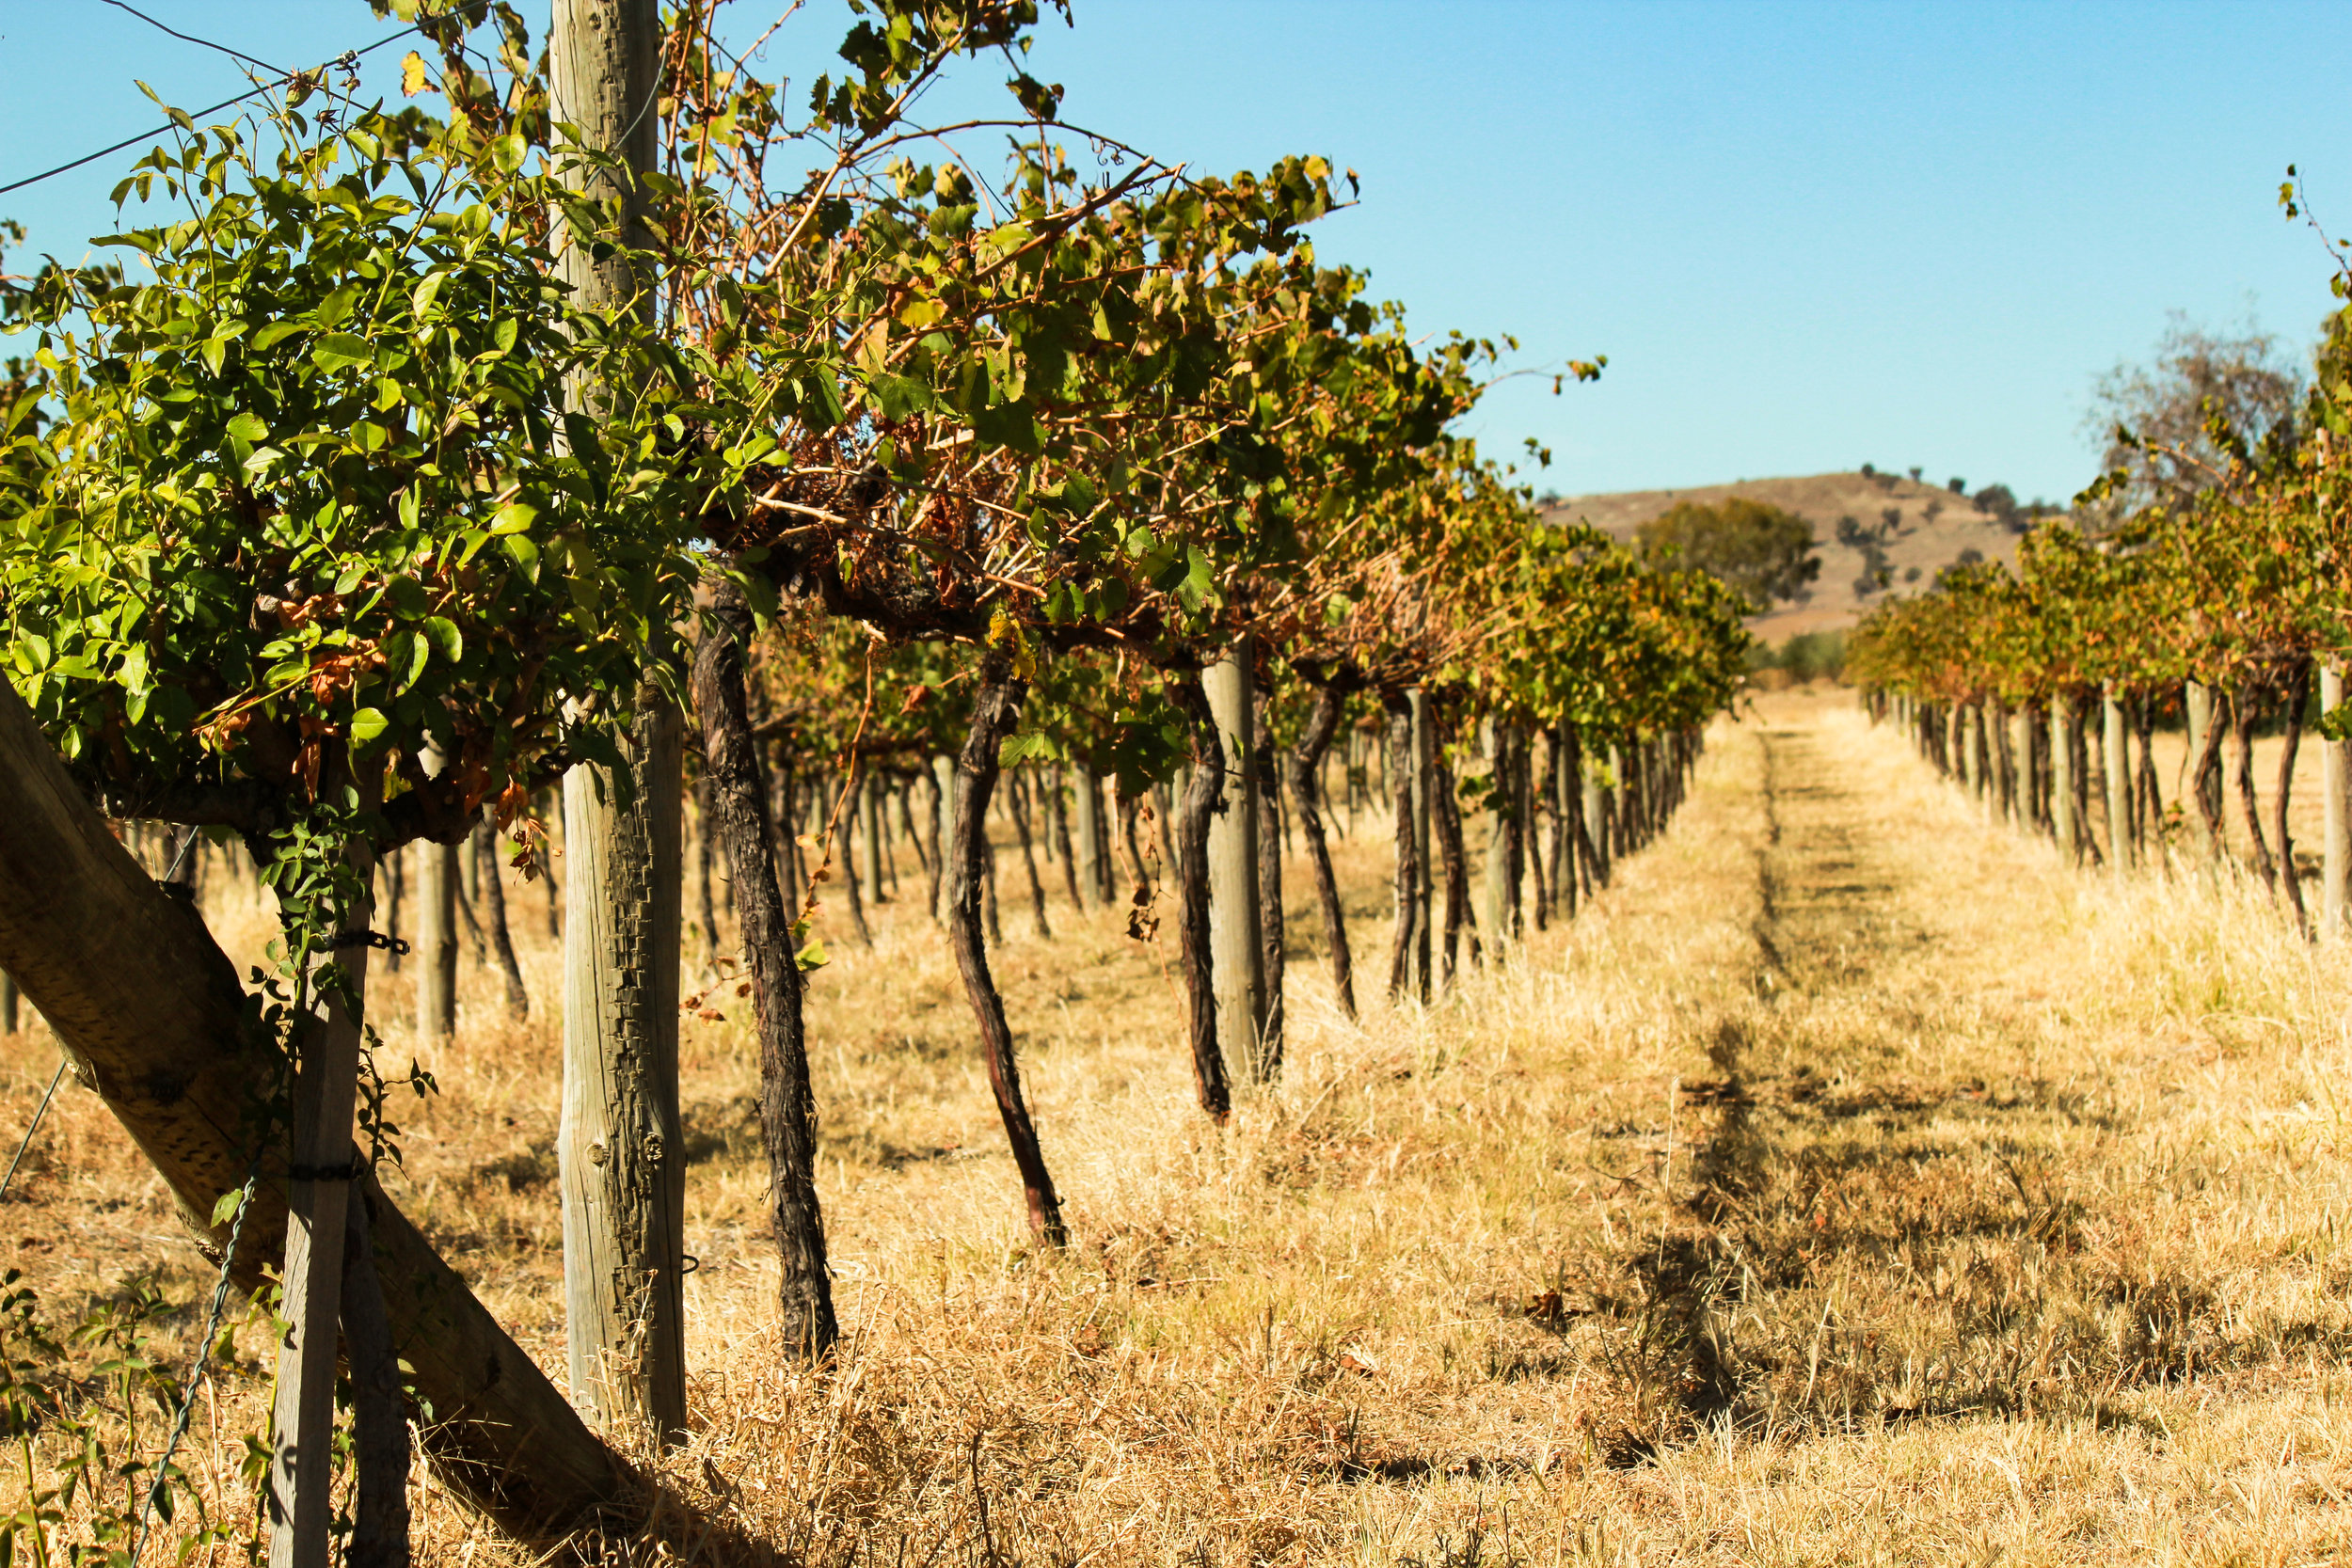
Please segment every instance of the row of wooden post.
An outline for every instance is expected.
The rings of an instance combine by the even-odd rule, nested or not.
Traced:
[[[2157,774],[2147,750],[2154,715],[2137,711],[2109,685],[2099,694],[2098,764],[2090,763],[2088,726],[2074,703],[2047,702],[2040,722],[2028,707],[2007,709],[2001,730],[1986,705],[1934,705],[1899,693],[1867,693],[1865,700],[1873,718],[1888,717],[1913,737],[1920,752],[1980,800],[1988,816],[2047,833],[2073,858],[2099,858],[2122,871],[2149,855],[2162,810]],[[2320,740],[2323,832],[2317,927],[2331,938],[2352,931],[2352,741]],[[2212,688],[2187,681],[2181,691],[2186,754],[2181,819],[2201,858],[2217,858],[2225,848],[2210,826],[2222,818],[2222,767],[2217,754],[2209,768],[2199,767],[2224,715]],[[2291,839],[2280,839],[2274,869],[2294,910],[2304,906]],[[2321,713],[2334,712],[2345,700],[2344,670],[2323,665],[2317,680]],[[2101,775],[2101,789],[2093,811],[2089,769]],[[2104,847],[2093,825],[2103,814],[2106,831]]]

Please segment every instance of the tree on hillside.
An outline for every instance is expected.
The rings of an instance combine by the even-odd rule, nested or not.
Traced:
[[[2214,473],[2227,463],[2206,430],[2209,406],[2251,444],[2290,432],[2306,378],[2272,335],[2249,329],[2235,337],[2208,332],[2175,310],[2147,363],[2120,362],[2095,383],[2086,428],[2102,445],[2102,468],[2129,476],[2116,494],[2126,511],[2159,502],[2177,505],[2214,486]]]
[[[1686,501],[1637,529],[1636,541],[1645,556],[1656,561],[1671,556],[1681,563],[1708,572],[1743,596],[1757,612],[1798,594],[1820,576],[1820,562],[1815,554],[1812,523],[1781,508],[1734,496],[1712,506]]]

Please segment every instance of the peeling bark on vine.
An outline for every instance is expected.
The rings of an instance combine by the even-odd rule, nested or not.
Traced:
[[[1181,802],[1178,829],[1180,962],[1184,975],[1190,1045],[1200,1108],[1221,1124],[1231,1114],[1231,1090],[1219,1043],[1211,950],[1209,879],[1209,830],[1212,816],[1224,807],[1225,753],[1214,717],[1197,673],[1171,674],[1166,688],[1168,698],[1188,721],[1192,743],[1191,777]]]
[[[986,814],[1000,771],[1002,744],[1017,723],[1026,684],[1010,676],[1002,656],[992,652],[984,658],[964,746],[958,760],[949,866],[948,927],[951,946],[979,1028],[984,1064],[1023,1185],[1031,1232],[1049,1246],[1065,1246],[1069,1240],[1053,1182],[1042,1157],[1022,1089],[1011,1033],[989,964],[981,932],[981,902],[987,853]]]
[[[1331,964],[1334,990],[1342,1009],[1351,1020],[1358,1015],[1352,975],[1352,958],[1323,819],[1322,766],[1340,725],[1346,690],[1337,678],[1317,688],[1315,701],[1297,747],[1289,759],[1290,782],[1313,873]]]
[[[766,811],[746,709],[743,653],[755,632],[748,608],[734,584],[721,578],[711,593],[716,624],[696,651],[692,679],[707,771],[708,824],[723,844],[735,887],[743,972],[751,986],[759,1057],[762,1136],[768,1162],[771,1220],[783,1262],[779,1294],[783,1343],[808,1361],[826,1356],[839,1337],[831,1294],[820,1204],[815,1184],[817,1120],[806,1052],[804,993],[789,911],[775,874],[775,825]]]

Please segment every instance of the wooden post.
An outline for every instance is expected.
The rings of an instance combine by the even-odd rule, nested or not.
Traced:
[[[1075,794],[1075,819],[1073,826],[1078,881],[1086,908],[1103,908],[1106,877],[1101,780],[1091,768],[1081,763],[1071,769],[1071,782]]]
[[[951,852],[955,829],[954,807],[957,784],[957,768],[955,757],[944,754],[933,757],[931,764],[936,791],[937,828],[940,863],[944,868]],[[945,918],[945,902],[948,896],[946,877],[942,873],[941,881],[942,918]]]
[[[2070,715],[2072,703],[2061,693],[2053,692],[2048,704],[2048,721],[2051,832],[2062,855],[2072,860],[2077,852],[2072,774],[2073,770]]]
[[[1258,856],[1260,809],[1253,743],[1253,669],[1249,639],[1237,639],[1226,657],[1203,671],[1201,682],[1225,755],[1225,810],[1210,817],[1208,838],[1210,946],[1219,1042],[1231,1063],[1237,1053],[1248,1082],[1263,1082],[1266,1069],[1263,1047],[1266,1008]]]
[[[1979,808],[1989,825],[1997,822],[1999,811],[1998,756],[1988,720],[1987,704],[1979,702],[1971,706],[1972,741],[1979,767],[1977,788]]]
[[[2110,860],[2119,874],[2132,866],[2134,856],[2130,820],[2130,788],[2131,779],[2129,732],[2125,711],[2115,683],[2110,681],[2104,687],[2102,711],[2106,770],[2105,782]]]
[[[579,767],[564,779],[566,861],[564,1089],[558,1154],[563,1184],[568,1362],[574,1397],[597,1421],[643,1420],[663,1443],[684,1435],[681,1276],[683,1174],[675,1091],[682,887],[680,717],[650,680],[637,691],[628,740],[630,801],[622,810],[619,781]],[[549,117],[576,127],[588,149],[614,155],[628,174],[648,173],[659,162],[660,0],[555,0],[549,37]],[[625,254],[597,254],[581,235],[557,234],[558,273],[583,309],[628,307],[651,319],[651,280],[633,276]],[[568,176],[590,194],[617,203],[628,237],[643,240],[646,196],[638,181],[597,167]],[[572,405],[594,417],[604,389],[587,383],[567,389]]]
[[[2322,929],[2332,936],[2344,936],[2352,918],[2352,740],[2331,741],[2323,739],[2323,851]],[[2323,715],[2336,711],[2346,700],[2344,673],[2340,666],[2323,666],[2321,673],[2321,708]]]
[[[867,766],[860,805],[863,817],[864,857],[866,864],[866,879],[870,902],[878,908],[885,899],[882,820],[881,802],[882,782],[869,762]]]
[[[563,1203],[568,1368],[575,1403],[608,1431],[628,1418],[644,1421],[663,1442],[684,1435],[685,1396],[682,1340],[683,1175],[676,1082],[681,885],[679,715],[647,685],[628,744],[633,799],[621,809],[622,782],[588,766],[572,769],[564,780],[567,858],[563,1110],[558,1141]]]
[[[1608,832],[1607,797],[1600,770],[1604,759],[1597,747],[1585,760],[1585,768],[1581,781],[1581,821],[1592,854],[1594,885],[1597,888],[1606,886],[1610,880],[1613,850]]]
[[[1436,913],[1436,886],[1432,839],[1432,796],[1435,780],[1435,748],[1428,697],[1421,689],[1408,692],[1411,722],[1411,799],[1417,871],[1414,894],[1417,906],[1414,946],[1411,957],[1413,994],[1425,1001],[1432,997],[1434,977],[1432,939]]]
[[[1555,895],[1565,917],[1573,919],[1579,911],[1585,873],[1583,869],[1582,821],[1583,790],[1581,733],[1572,721],[1564,721],[1555,728],[1555,744],[1559,748],[1560,765],[1557,770],[1555,808],[1565,838],[1555,872],[1557,881],[1565,885],[1565,894],[1556,886]]]
[[[2185,682],[2184,696],[2186,743],[2183,795],[2183,817],[2198,847],[2209,857],[2219,855],[2222,847],[2209,831],[2199,802],[2206,796],[2205,781],[2197,768],[2211,727],[2215,721],[2212,689],[2201,682]]]
[[[2016,831],[2029,832],[2033,829],[2036,816],[2033,765],[2033,723],[2030,704],[2021,704],[2009,711],[2008,720],[2011,758],[2010,763],[2010,816],[2011,825]]]
[[[1613,744],[1610,750],[1610,782],[1604,788],[1613,841],[1612,858],[1629,856],[1639,847],[1633,837],[1635,793],[1635,784],[1629,765],[1630,752],[1629,744]]]
[[[326,1568],[329,1560],[335,1380],[347,1211],[358,1164],[353,1133],[361,1022],[369,948],[363,942],[314,955],[313,977],[329,963],[342,972],[343,986],[323,990],[318,1015],[302,1032],[294,1084],[288,1207],[280,1315],[291,1326],[279,1347],[267,1497],[270,1568]],[[357,907],[341,912],[340,928],[366,931],[374,857],[364,843],[355,842],[345,852],[361,883]]]
[[[20,1004],[18,988],[13,978],[4,971],[0,971],[0,1035],[15,1034],[19,1027]]]
[[[459,953],[456,927],[457,846],[427,842],[416,847],[419,863],[416,955],[417,1033],[426,1041],[443,1040],[454,1035],[455,988]],[[440,765],[436,753],[426,753],[427,773],[437,774]]]
[[[1510,832],[1508,818],[1513,805],[1513,750],[1509,728],[1490,718],[1482,724],[1489,767],[1487,806],[1490,837],[1486,847],[1482,916],[1486,929],[1481,934],[1497,960],[1512,939],[1508,860]]]

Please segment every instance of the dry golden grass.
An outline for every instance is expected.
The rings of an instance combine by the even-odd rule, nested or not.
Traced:
[[[693,1552],[696,1511],[807,1561],[1292,1563],[2039,1561],[2306,1562],[2352,1552],[2352,1418],[2340,1364],[2352,1342],[2345,1068],[2352,1065],[2352,953],[2299,942],[2252,890],[2227,878],[2084,876],[1996,829],[1839,695],[1772,697],[1744,724],[1718,727],[1691,805],[1597,905],[1427,1010],[1374,1005],[1360,1028],[1337,1017],[1313,958],[1293,958],[1290,1068],[1219,1132],[1196,1112],[1165,958],[1055,899],[1056,942],[1027,937],[1026,897],[1007,896],[1000,964],[1039,1120],[1078,1243],[1059,1254],[1030,1246],[953,970],[914,889],[881,912],[876,949],[836,951],[813,997],[827,1210],[849,1344],[828,1375],[792,1370],[767,1337],[774,1271],[764,1238],[753,1078],[740,1021],[686,1026],[695,1438],[659,1464],[674,1500],[665,1550]],[[461,1043],[428,1059],[443,1092],[410,1115],[402,1196],[544,1365],[561,1369],[551,1029],[501,1023],[490,976],[469,970]],[[179,1367],[200,1278],[157,1190],[89,1097],[70,1086],[1,1216],[28,1276],[61,1312],[151,1277],[179,1307],[156,1344]],[[220,1457],[260,1410],[257,1329],[197,1420],[199,1469],[227,1511],[251,1510]],[[1385,970],[1384,854],[1370,818],[1341,858],[1365,972]],[[487,1563],[501,1548],[421,1482],[423,1559]],[[0,1045],[0,1127],[21,1128],[51,1060],[42,1042]],[[228,941],[260,933],[237,889],[213,898]],[[532,994],[551,995],[555,954],[529,917]]]

